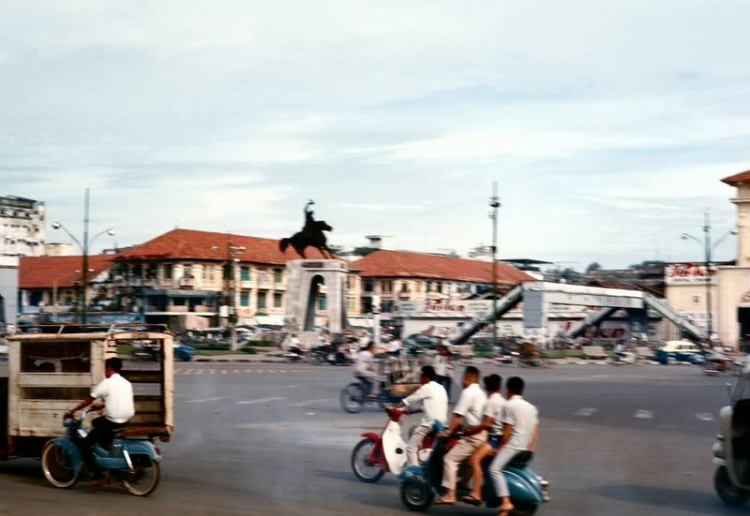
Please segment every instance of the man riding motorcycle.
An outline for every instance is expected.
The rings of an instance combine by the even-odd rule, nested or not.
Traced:
[[[93,477],[101,477],[95,460],[92,455],[92,449],[95,444],[99,444],[103,449],[110,449],[113,441],[115,432],[125,427],[135,414],[133,389],[131,383],[119,374],[122,369],[122,360],[116,357],[105,360],[105,379],[92,390],[91,395],[82,401],[73,409],[65,414],[66,419],[72,418],[75,412],[93,405],[98,409],[103,405],[95,402],[99,399],[104,399],[105,415],[93,420],[91,430],[87,436],[79,445],[88,467],[89,475]],[[98,478],[100,482],[104,479]]]

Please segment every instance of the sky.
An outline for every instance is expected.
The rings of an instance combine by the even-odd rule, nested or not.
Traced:
[[[451,249],[461,254],[492,239],[488,200],[496,180],[502,204],[499,214],[499,256],[540,258],[581,269],[594,260],[606,267],[621,267],[647,259],[698,260],[703,254],[697,243],[679,239],[683,232],[701,235],[704,211],[710,210],[716,238],[734,226],[733,190],[719,179],[750,168],[750,30],[750,2],[681,0],[639,1],[323,1],[47,1],[39,3],[0,0],[0,193],[46,201],[49,241],[67,241],[49,227],[57,219],[77,234],[82,229],[84,187],[92,190],[92,231],[114,227],[117,237],[97,241],[97,248],[141,243],[175,227],[220,231],[277,238],[300,229],[305,200],[315,199],[316,215],[334,227],[329,240],[336,245],[361,246],[369,234],[392,235],[397,248],[431,252]],[[735,257],[732,237],[716,250],[719,260]]]

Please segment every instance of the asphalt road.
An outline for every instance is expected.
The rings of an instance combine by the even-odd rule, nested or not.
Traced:
[[[0,514],[128,514],[139,513],[195,515],[217,514],[392,515],[409,513],[400,504],[397,479],[388,475],[376,485],[361,484],[353,477],[349,464],[350,453],[363,431],[381,429],[386,417],[374,408],[356,416],[343,413],[338,404],[339,390],[351,380],[351,370],[329,366],[290,365],[192,364],[176,366],[176,433],[173,442],[162,446],[164,453],[162,484],[149,499],[138,499],[115,487],[57,490],[47,485],[35,460],[0,463]],[[518,373],[528,380],[527,398],[540,408],[542,430],[538,455],[532,468],[550,480],[553,500],[539,514],[616,515],[646,515],[739,514],[723,506],[712,490],[711,446],[718,430],[717,413],[727,400],[725,384],[729,377],[705,377],[698,368],[670,366],[558,366],[544,371],[484,366],[482,373],[496,370],[505,376]],[[492,514],[486,510],[459,506],[451,508],[432,507],[432,514]]]

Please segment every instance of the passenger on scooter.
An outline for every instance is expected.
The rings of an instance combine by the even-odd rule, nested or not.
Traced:
[[[468,366],[465,371],[463,378],[463,390],[460,398],[454,410],[450,425],[448,430],[440,433],[438,437],[445,438],[457,432],[462,425],[470,427],[481,425],[483,418],[483,409],[487,399],[486,395],[479,385],[480,372],[475,366]],[[445,456],[442,485],[447,491],[442,497],[436,501],[437,504],[452,505],[456,503],[456,491],[457,475],[459,466],[487,441],[487,432],[483,430],[478,433],[462,437],[458,442]]]
[[[506,384],[506,390],[507,400],[504,407],[502,420],[503,428],[503,433],[498,451],[489,469],[489,474],[493,481],[495,489],[502,502],[497,516],[508,516],[514,507],[510,499],[510,494],[503,470],[508,463],[518,454],[525,451],[534,451],[539,433],[538,410],[532,404],[523,399],[525,384],[520,377],[511,377]]]
[[[505,399],[501,396],[502,379],[499,375],[494,374],[484,378],[484,383],[488,398],[483,411],[483,421],[479,426],[466,428],[463,435],[473,434],[484,430],[488,431],[488,439],[486,443],[474,452],[468,461],[472,468],[472,475],[473,487],[470,494],[462,498],[464,502],[472,504],[481,504],[482,500],[483,473],[482,462],[485,457],[493,455],[498,447],[502,432],[502,414],[505,403]]]
[[[92,447],[97,444],[108,450],[112,445],[115,431],[124,428],[135,413],[133,390],[131,383],[119,374],[122,368],[122,360],[116,357],[105,360],[105,379],[94,388],[89,397],[85,399],[73,409],[65,414],[65,419],[72,418],[75,412],[91,406],[98,399],[104,399],[105,416],[97,418],[92,421],[92,429],[80,445],[88,467],[89,475],[98,476],[99,471],[92,455]]]
[[[418,390],[397,404],[396,408],[407,407],[409,414],[419,412],[419,406],[421,405],[424,415],[419,425],[413,432],[407,445],[407,460],[409,465],[419,465],[419,459],[418,455],[423,439],[432,431],[434,420],[438,421],[443,425],[447,424],[448,401],[447,394],[443,386],[436,382],[436,374],[433,366],[422,366],[421,371],[420,382],[421,386]]]
[[[373,349],[374,351],[374,342],[369,342],[359,353],[357,359],[355,374],[362,384],[363,396],[365,399],[372,393],[375,382],[377,378],[377,374],[375,369]]]

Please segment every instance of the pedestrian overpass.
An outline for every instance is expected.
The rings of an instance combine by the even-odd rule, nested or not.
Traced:
[[[598,311],[587,316],[568,330],[565,337],[576,338],[584,334],[587,328],[598,325],[619,310],[626,309],[634,320],[640,320],[645,328],[649,308],[671,322],[685,334],[702,341],[707,338],[706,331],[676,311],[663,300],[647,292],[634,290],[593,287],[547,282],[527,282],[518,285],[496,302],[494,313],[469,326],[462,334],[452,340],[452,344],[463,344],[484,327],[501,318],[523,301],[523,319],[525,328],[545,328],[547,324],[547,316],[551,305],[572,305],[598,307]]]

